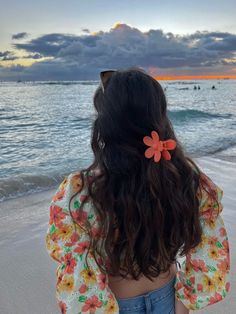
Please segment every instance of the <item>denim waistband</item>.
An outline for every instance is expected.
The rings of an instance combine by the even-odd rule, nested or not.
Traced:
[[[154,290],[152,290],[147,293],[138,296],[126,298],[117,298],[117,301],[120,309],[130,311],[128,310],[135,309],[141,309],[139,310],[145,309],[147,304],[147,299],[149,299],[148,302],[150,302],[153,304],[165,298],[174,294],[175,293],[174,286],[176,278],[177,277],[173,277],[170,281],[161,287]]]

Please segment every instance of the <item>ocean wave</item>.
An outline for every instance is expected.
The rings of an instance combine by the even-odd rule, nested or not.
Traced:
[[[100,81],[96,80],[85,80],[83,81],[27,81],[11,82],[5,81],[7,82],[0,82],[0,87],[13,86],[13,85],[16,86],[32,86],[49,85],[53,85],[51,86],[60,85],[64,86],[77,85],[98,85]]]
[[[16,175],[16,176],[4,179],[0,179],[0,202],[13,198],[38,192],[43,191],[56,187],[64,178],[68,174],[64,173],[65,174],[51,175]]]
[[[97,81],[46,81],[34,82],[35,85],[64,85],[62,86],[71,85],[98,85],[99,83],[99,81],[95,80]]]
[[[200,85],[200,82],[198,81],[192,81],[188,80],[182,81],[175,80],[177,81],[168,81],[168,85],[189,85],[189,84],[191,85],[196,84]]]
[[[187,109],[185,110],[174,110],[168,111],[168,115],[170,118],[171,119],[179,121],[187,120],[192,119],[208,119],[217,118],[230,119],[232,116],[232,114],[215,114],[199,110],[191,109]]]
[[[210,155],[214,155],[218,154],[227,150],[228,151],[230,151],[230,149],[235,150],[236,144],[236,139],[227,139],[227,141],[224,141],[222,140],[219,145],[219,142],[217,147],[217,145],[213,146],[215,147],[211,149],[209,149],[208,154]]]
[[[73,169],[70,171],[55,174],[51,174],[19,175],[15,175],[8,178],[0,179],[0,202],[7,201],[5,200],[11,199],[44,191],[57,187],[60,182],[70,173],[74,171]],[[204,144],[196,150],[187,150],[189,155],[193,157],[212,156],[220,156],[220,152],[228,151],[228,155],[232,155],[235,156],[236,139],[230,139],[226,138],[216,142],[214,141],[208,142],[205,146]],[[232,154],[229,154],[231,150],[232,148]]]

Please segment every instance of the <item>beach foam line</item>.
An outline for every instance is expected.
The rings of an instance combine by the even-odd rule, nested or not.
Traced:
[[[34,193],[44,191],[49,189],[54,188],[62,181],[67,174],[63,173],[64,174],[50,175],[20,175],[0,180],[0,202],[10,199],[25,195],[33,194]]]
[[[56,174],[51,174],[45,175],[41,174],[29,175],[18,175],[10,177],[11,178],[0,179],[0,203],[9,199],[13,199],[19,197],[33,194],[51,189],[55,189],[58,185],[69,173],[67,171],[66,173]],[[206,168],[209,165],[212,170],[214,166],[218,167],[218,165],[223,163],[226,174],[233,173],[236,175],[236,171],[234,172],[235,163],[229,161],[223,160],[214,156],[215,155],[211,155],[206,157],[195,157],[196,161],[200,160]]]

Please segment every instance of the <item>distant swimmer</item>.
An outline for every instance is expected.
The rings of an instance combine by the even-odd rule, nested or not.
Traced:
[[[212,86],[212,90],[215,90],[216,89],[214,85]]]
[[[194,86],[194,90],[197,90],[197,86],[195,84]]]
[[[198,90],[200,90],[200,86],[198,84]]]

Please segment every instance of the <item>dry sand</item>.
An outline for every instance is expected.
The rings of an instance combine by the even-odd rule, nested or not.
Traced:
[[[45,247],[45,236],[48,224],[49,213],[48,211],[50,200],[56,189],[18,198],[0,203],[0,250],[1,254],[0,261],[0,314],[56,314],[60,312],[56,303],[55,295],[56,271],[57,263],[50,258]],[[196,313],[232,314],[236,313],[235,276],[236,249],[235,245],[236,231],[236,171],[235,163],[219,160],[209,157],[205,157],[196,160],[201,167],[224,191],[223,205],[224,205],[223,217],[228,231],[231,251],[231,292],[225,300],[216,305],[211,306],[202,311]]]

